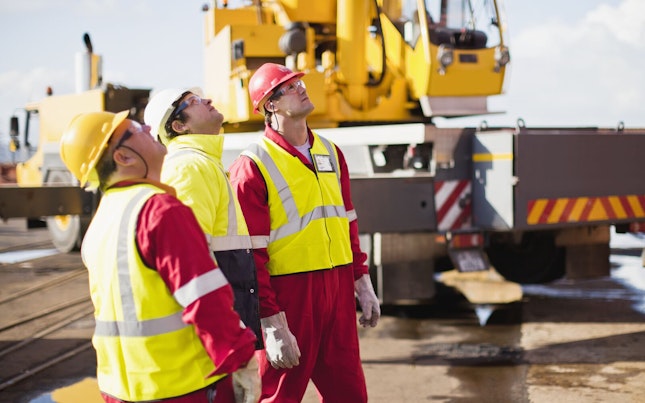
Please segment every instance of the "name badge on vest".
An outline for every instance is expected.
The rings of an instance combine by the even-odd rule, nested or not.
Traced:
[[[331,157],[328,155],[324,155],[314,154],[313,157],[315,163],[316,169],[319,172],[334,172],[334,170],[333,166],[331,162]]]

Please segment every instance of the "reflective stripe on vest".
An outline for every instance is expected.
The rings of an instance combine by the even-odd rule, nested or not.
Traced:
[[[226,185],[228,193],[229,201],[227,208],[227,212],[228,218],[226,235],[218,236],[214,236],[210,234],[204,234],[212,252],[242,249],[249,249],[253,248],[252,240],[249,235],[240,235],[238,232],[238,220],[235,202],[235,197],[230,184],[226,179]],[[225,178],[227,177],[226,172],[217,164],[215,160],[207,154],[195,149],[185,148],[180,148],[175,152],[166,156],[166,160],[171,160],[179,156],[188,154],[199,155],[213,162],[220,170]]]
[[[338,161],[336,157],[335,151],[332,144],[325,138],[321,137],[317,137],[317,139],[321,140],[325,146],[329,153],[333,158],[333,164],[335,168],[339,182],[339,188],[340,186],[340,169]],[[352,210],[346,211],[349,222],[357,220],[357,213],[353,208]]]
[[[113,336],[134,337],[153,336],[172,332],[188,326],[182,319],[182,311],[168,316],[147,320],[139,320],[136,315],[136,305],[133,294],[127,252],[129,238],[127,222],[132,214],[134,208],[141,200],[150,196],[153,190],[140,191],[127,205],[120,222],[117,249],[117,266],[119,285],[121,292],[121,301],[123,321],[105,321],[96,319],[95,336]],[[227,281],[220,269],[214,269],[192,280],[177,290],[174,294],[175,298],[184,308],[204,295],[226,285]]]
[[[257,144],[253,143],[246,150],[242,152],[243,155],[252,156],[250,153],[256,154],[265,166],[277,188],[284,190],[279,194],[284,208],[288,213],[288,222],[282,226],[271,231],[269,238],[266,243],[272,242],[301,231],[312,220],[329,217],[346,217],[348,216],[344,206],[321,206],[310,212],[302,217],[298,217],[298,210],[295,204],[293,195],[284,177],[269,154]],[[340,180],[338,170],[338,163],[330,143],[325,138],[323,143],[330,153],[340,188]]]
[[[266,243],[269,256],[267,268],[272,276],[328,269],[349,264],[353,259],[349,234],[349,218],[343,202],[338,160],[333,144],[314,134],[314,142],[310,151],[315,162],[313,171],[278,145],[265,137],[248,147],[242,154],[250,158],[255,162],[264,178],[267,188],[269,210],[271,215],[271,226],[268,237],[253,237],[254,246]]]
[[[97,353],[97,380],[100,390],[125,401],[151,401],[185,394],[206,387],[226,375],[209,376],[215,367],[192,325],[182,322],[183,307],[194,302],[199,296],[226,285],[226,280],[213,263],[212,269],[185,284],[172,295],[163,279],[155,269],[147,266],[138,251],[136,239],[138,220],[143,207],[154,195],[163,193],[163,190],[151,184],[140,184],[133,186],[107,189],[86,233],[80,254],[90,273],[90,291],[95,310],[96,327],[92,341]]]
[[[252,244],[254,249],[262,248],[266,248],[268,246],[269,240],[269,236],[257,235],[252,235],[251,238]]]
[[[329,153],[333,158],[333,164],[335,168],[339,182],[339,188],[340,186],[340,167],[332,144],[325,138],[321,137],[317,137],[317,139],[321,140],[325,146]],[[353,221],[357,219],[357,213],[353,208],[352,210],[346,211],[349,222]]]

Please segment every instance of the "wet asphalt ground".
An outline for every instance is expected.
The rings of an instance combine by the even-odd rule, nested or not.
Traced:
[[[538,403],[589,402],[645,402],[645,273],[640,255],[645,241],[632,235],[612,235],[611,277],[575,281],[563,279],[550,284],[522,286],[523,296],[520,302],[491,307],[493,312],[482,327],[477,309],[455,290],[438,284],[436,299],[432,305],[411,307],[384,306],[381,321],[375,329],[359,329],[362,356],[370,402],[534,402]],[[44,230],[28,232],[11,220],[0,227],[0,299],[51,273],[58,273],[64,267],[73,268],[81,262],[78,255],[40,257],[33,260],[19,262],[20,244],[31,245],[31,251],[52,249],[47,243],[34,244],[48,236]],[[83,350],[75,361],[64,361],[41,371],[33,377],[20,381],[0,391],[0,402],[65,403],[97,401],[94,394],[73,393],[75,400],[56,400],[61,388],[73,387],[80,381],[93,382],[93,351]],[[77,344],[85,342],[91,333],[91,321],[80,320],[66,330],[65,335]],[[38,357],[42,350],[67,341],[52,337],[48,343],[32,345],[30,356]],[[21,336],[0,333],[0,348],[17,344]],[[7,355],[0,358],[4,370],[21,364]],[[311,384],[303,402],[318,402],[315,390]],[[0,319],[0,326],[13,320],[5,310]],[[73,290],[83,292],[74,281]],[[0,376],[0,384],[8,379]]]

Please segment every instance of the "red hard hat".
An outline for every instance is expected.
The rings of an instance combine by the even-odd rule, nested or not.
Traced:
[[[255,113],[260,113],[263,109],[264,104],[277,87],[293,78],[301,77],[305,74],[302,72],[294,72],[283,65],[271,63],[265,63],[257,69],[249,81],[249,92],[253,105]]]

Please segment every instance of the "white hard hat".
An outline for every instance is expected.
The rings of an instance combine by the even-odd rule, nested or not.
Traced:
[[[184,93],[189,92],[202,96],[202,90],[196,86],[192,88],[172,88],[163,90],[155,94],[149,101],[145,109],[144,114],[145,124],[151,126],[151,134],[158,137],[162,143],[167,144],[168,140],[168,134],[165,128],[167,122],[176,107],[174,103],[181,98]]]

